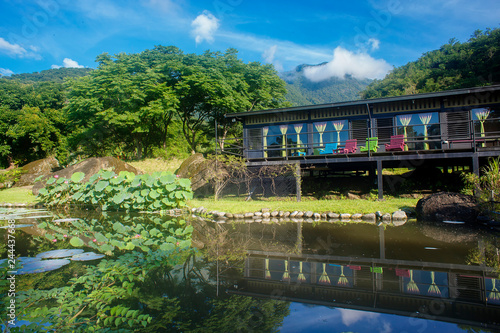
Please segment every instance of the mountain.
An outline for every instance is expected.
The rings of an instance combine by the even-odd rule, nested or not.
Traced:
[[[287,83],[288,94],[286,96],[286,100],[296,106],[331,103],[356,100],[360,99],[360,92],[366,88],[372,81],[368,79],[363,80],[359,80],[349,76],[342,78],[333,77],[327,80],[317,82],[313,82],[306,78],[304,74],[304,68],[312,66],[320,66],[324,64],[316,65],[299,65],[294,70],[280,73],[280,77]]]
[[[23,83],[44,82],[48,82],[63,83],[65,78],[72,78],[85,76],[89,74],[93,69],[89,68],[61,68],[55,69],[44,70],[40,72],[18,74],[14,74],[9,77],[1,77],[4,79],[17,80]]]
[[[374,98],[433,92],[454,89],[492,85],[500,82],[500,28],[483,31],[477,30],[466,43],[461,43],[454,38],[438,49],[425,53],[417,60],[392,70],[383,80],[377,80],[370,84],[362,94],[363,98]]]

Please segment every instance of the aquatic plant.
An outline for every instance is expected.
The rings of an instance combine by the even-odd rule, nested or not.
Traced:
[[[118,175],[112,171],[101,170],[90,178],[88,182],[81,183],[84,177],[83,172],[76,172],[68,179],[61,177],[53,177],[46,181],[46,187],[39,191],[39,200],[49,206],[62,206],[70,204],[88,205],[100,207],[104,211],[109,209],[122,210],[139,210],[158,211],[176,208],[185,207],[187,201],[193,197],[190,179],[177,178],[174,174],[166,172],[157,172],[150,175],[136,175],[132,173],[122,171]]]
[[[428,289],[428,294],[438,296],[442,295],[441,294],[441,292],[439,288],[435,283],[435,275],[434,271],[431,271],[431,284]]]

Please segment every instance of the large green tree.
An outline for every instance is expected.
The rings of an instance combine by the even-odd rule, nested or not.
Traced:
[[[158,46],[153,49],[144,51],[138,54],[119,54],[113,57],[107,54],[98,55],[99,68],[86,77],[74,81],[70,89],[67,109],[71,123],[75,127],[74,145],[83,149],[85,153],[95,155],[114,153],[118,150],[128,151],[135,150],[135,156],[139,158],[146,155],[155,147],[167,147],[169,138],[169,126],[173,123],[180,125],[184,139],[174,138],[177,143],[186,142],[191,152],[197,152],[203,143],[214,138],[214,127],[215,119],[221,126],[223,136],[227,135],[228,129],[223,117],[226,113],[250,111],[255,109],[272,108],[284,105],[284,97],[286,93],[285,83],[280,79],[272,66],[255,63],[245,63],[237,57],[237,50],[231,49],[224,53],[207,51],[202,54],[185,54],[174,46]]]
[[[65,116],[62,110],[65,100],[63,84],[50,82],[32,83],[22,83],[17,80],[0,79],[0,166],[12,166],[16,164],[23,164],[39,158],[43,158],[49,155],[56,155],[63,158],[66,154],[65,136],[67,135],[67,129]]]

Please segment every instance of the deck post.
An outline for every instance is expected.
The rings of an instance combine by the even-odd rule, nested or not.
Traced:
[[[300,202],[301,200],[301,170],[300,163],[296,163],[295,166],[295,171],[296,189],[296,198],[297,202]]]
[[[477,153],[474,153],[472,157],[472,165],[473,173],[479,176],[479,161]]]
[[[377,176],[378,194],[378,200],[383,200],[383,173],[382,162],[381,160],[377,160]]]

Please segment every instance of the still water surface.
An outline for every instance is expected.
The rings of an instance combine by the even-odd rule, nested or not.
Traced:
[[[144,279],[137,283],[138,291],[124,301],[130,307],[151,315],[152,319],[146,328],[134,327],[133,331],[164,332],[264,332],[271,331],[294,332],[466,332],[480,329],[493,332],[500,330],[500,301],[498,273],[486,264],[478,264],[486,256],[492,262],[498,259],[498,241],[494,230],[472,230],[456,225],[430,225],[410,221],[403,225],[329,222],[311,223],[217,223],[193,217],[183,218],[141,214],[96,214],[85,212],[28,212],[17,214],[3,210],[0,214],[13,214],[17,225],[28,223],[34,225],[16,229],[16,256],[32,257],[47,250],[73,248],[68,239],[79,236],[85,243],[82,247],[90,251],[107,253],[105,260],[118,260],[127,253],[146,251],[160,245],[151,235],[171,239],[173,245],[161,249],[172,252],[160,266],[143,264]],[[18,295],[27,289],[41,290],[60,287],[87,267],[98,270],[99,260],[84,262],[73,262],[54,271],[17,276]],[[117,243],[133,240],[137,246],[119,249]],[[83,219],[76,223],[52,221],[70,217]],[[0,229],[0,236],[7,245],[8,229]],[[105,235],[116,248],[106,246],[99,235]],[[1,248],[2,259],[8,257],[6,245]],[[191,246],[183,246],[190,240]]]

